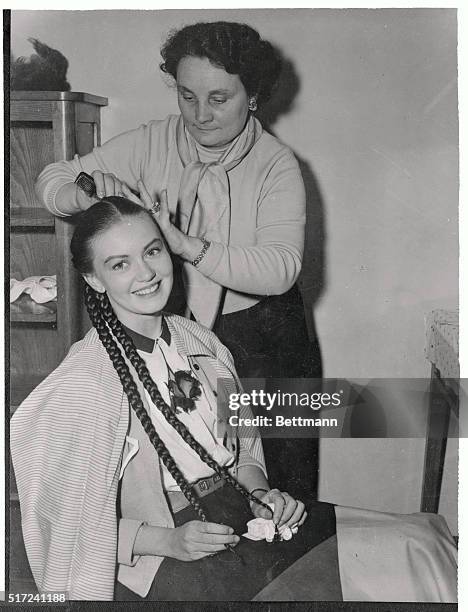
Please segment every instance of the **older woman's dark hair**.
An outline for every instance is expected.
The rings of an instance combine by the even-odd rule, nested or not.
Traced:
[[[267,101],[270,97],[278,80],[281,69],[281,60],[278,53],[269,42],[261,39],[259,33],[249,25],[233,22],[221,22],[196,23],[183,28],[171,34],[161,49],[161,54],[164,61],[160,65],[161,70],[176,79],[177,69],[180,60],[185,56],[206,57],[215,65],[223,68],[227,73],[238,74],[249,96],[255,96],[259,105]]]

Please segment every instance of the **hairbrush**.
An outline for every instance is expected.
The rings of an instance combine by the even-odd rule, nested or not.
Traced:
[[[96,186],[93,177],[88,174],[84,172],[80,172],[80,173],[77,177],[74,182],[87,196],[91,198],[93,197],[97,197]]]

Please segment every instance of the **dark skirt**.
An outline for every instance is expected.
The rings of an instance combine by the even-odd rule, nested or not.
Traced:
[[[266,378],[265,392],[273,392],[279,389],[274,379],[283,378],[307,378],[322,379],[321,357],[319,343],[313,328],[310,332],[307,328],[302,297],[296,285],[284,295],[266,297],[251,308],[220,316],[214,330],[220,340],[232,353],[238,375],[242,378]],[[285,438],[266,438],[262,439],[270,485],[289,492],[292,495],[305,501],[317,499],[319,442],[317,438]],[[289,387],[287,391],[295,391]]]
[[[249,601],[293,564],[321,543],[333,537],[336,532],[334,505],[316,502],[309,506],[307,519],[292,540],[280,542],[253,541],[243,537],[235,548],[237,555],[228,550],[193,562],[184,562],[167,557],[162,563],[146,598],[140,597],[119,583],[116,582],[115,601]],[[247,531],[246,523],[253,517],[248,504],[242,495],[230,486],[226,485],[200,500],[209,521],[229,525],[239,536]],[[200,520],[191,505],[174,515],[176,527],[192,520]],[[330,567],[326,574],[333,577],[336,592],[340,593],[337,557],[330,560]],[[314,571],[301,578],[305,583],[309,582],[313,593]]]
[[[238,374],[242,377],[259,378],[321,378],[322,373],[320,349],[314,330],[310,331],[313,339],[309,339],[302,297],[296,284],[285,294],[266,297],[250,308],[220,316],[213,330],[223,344],[227,346],[233,356]]]

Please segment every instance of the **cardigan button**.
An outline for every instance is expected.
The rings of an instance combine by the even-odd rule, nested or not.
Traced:
[[[201,367],[197,364],[193,364],[195,365],[193,366],[195,370],[199,370],[200,368]]]

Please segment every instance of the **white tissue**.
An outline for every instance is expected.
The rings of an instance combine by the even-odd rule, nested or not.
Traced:
[[[265,539],[268,542],[273,542],[275,531],[275,526],[272,519],[259,518],[255,518],[247,522],[248,532],[243,534],[244,537],[256,541]],[[282,525],[278,530],[281,540],[291,540],[293,536],[297,533],[298,529],[297,524],[290,527],[286,525]],[[274,504],[272,503],[267,504],[274,510]]]
[[[14,302],[24,293],[29,294],[32,300],[40,304],[55,300],[57,296],[57,284],[55,275],[49,276],[35,276],[29,277],[21,281],[14,279],[10,279],[10,303]]]

